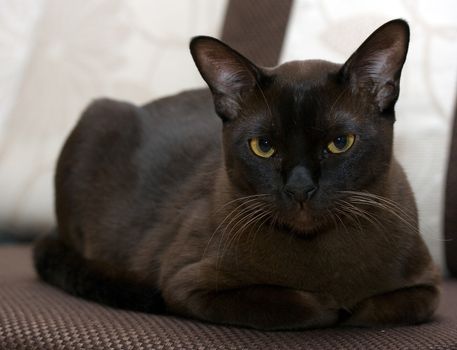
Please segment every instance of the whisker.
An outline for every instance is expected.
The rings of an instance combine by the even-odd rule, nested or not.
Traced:
[[[377,232],[381,233],[387,244],[391,244],[391,240],[387,233],[383,228],[382,223],[378,219],[372,212],[365,210],[360,207],[354,204],[362,204],[366,205],[366,203],[360,203],[356,201],[356,203],[352,202],[353,198],[350,197],[347,201],[340,200],[338,201],[344,205],[339,208],[345,208],[345,211],[352,214],[351,216],[357,216],[368,222],[375,227]],[[361,224],[358,225],[360,232],[363,229]]]
[[[264,203],[258,202],[254,202],[249,204],[244,210],[242,207],[245,203],[239,205],[226,216],[223,221],[227,221],[225,220],[240,207],[242,209],[236,213],[235,217],[231,219],[229,223],[225,226],[220,236],[219,243],[216,254],[216,286],[218,286],[218,282],[220,266],[221,256],[221,246],[224,240],[225,234],[226,236],[227,229],[233,221],[237,218],[241,216],[240,221],[244,221],[249,216],[251,212],[256,211]],[[213,233],[205,248],[204,254],[205,254],[210,242],[213,238],[215,234],[221,226],[222,222],[218,227]],[[248,200],[251,202],[253,200]]]
[[[364,199],[357,199],[355,198],[351,200],[354,203],[377,207],[378,208],[384,210],[394,216],[411,229],[415,231],[418,231],[418,227],[417,227],[415,222],[412,222],[412,219],[396,212],[395,209],[398,209],[397,208],[389,206],[388,204],[384,203],[380,203],[375,201],[371,201]]]
[[[225,254],[224,252],[230,247],[231,242],[238,233],[239,230],[235,232],[235,235],[232,235],[233,230],[239,225],[243,225],[252,218],[256,215],[264,210],[265,203],[254,203],[247,208],[241,211],[227,224],[222,232],[219,244],[217,256],[218,266],[220,261]],[[233,227],[231,226],[232,222],[238,220]],[[230,229],[228,232],[228,227]],[[222,247],[222,252],[220,251]]]
[[[357,224],[358,228],[361,228],[361,223],[358,215],[356,215],[354,208],[351,207],[346,201],[342,200],[338,200],[337,203],[340,205],[335,209],[338,211],[345,217],[347,217],[352,223]],[[346,209],[350,209],[351,210],[346,210]]]
[[[399,211],[403,213],[404,215],[408,217],[413,218],[414,214],[413,212],[409,211],[406,210],[393,200],[389,198],[374,194],[369,192],[351,191],[340,191],[343,193],[351,194],[353,198],[370,199],[375,199],[381,201],[390,205],[394,207]]]
[[[263,195],[254,195],[250,196],[247,196],[236,199],[230,202],[232,203],[236,201],[243,200],[245,200],[243,202],[239,204],[227,214],[224,218],[216,228],[211,235],[206,245],[202,255],[202,259],[204,257],[209,246],[209,245],[217,232],[232,215],[238,210],[250,203],[258,201],[260,196],[265,196]],[[267,196],[269,195],[264,195]]]
[[[251,221],[255,219],[257,214],[264,212],[264,210],[263,206],[259,206],[252,210],[239,220],[235,224],[235,225],[230,228],[230,230],[227,235],[230,240],[231,240],[233,236],[237,234],[240,230],[242,231]],[[237,227],[237,229],[233,235],[232,236],[232,232],[236,229]],[[226,227],[230,227],[229,225]]]
[[[336,219],[340,222],[346,232],[347,235],[349,232],[346,225],[345,226],[344,222],[336,212],[335,215]],[[339,214],[344,215],[344,212],[343,211],[339,211],[338,210]]]
[[[272,213],[271,211],[267,214],[269,215],[264,215],[263,219],[261,218],[258,219],[259,224],[255,232],[252,240],[249,240],[249,236],[248,239],[250,243],[250,256],[254,255],[253,254],[252,251],[255,244],[257,235],[260,230],[268,220],[270,217]],[[250,237],[250,234],[249,235]]]
[[[356,207],[357,211],[352,208],[346,208],[349,210],[343,210],[342,214],[354,223],[358,232],[363,233],[366,228],[364,228],[359,218],[366,221],[372,225],[376,228],[376,232],[380,233],[387,244],[391,243],[390,237],[386,233],[381,224],[374,215],[367,211],[363,210],[360,208]]]
[[[257,214],[247,222],[242,226],[244,227],[239,228],[235,234],[238,238],[238,240],[240,240],[244,233],[248,232],[247,236],[246,241],[246,245],[248,245],[250,241],[250,238],[252,234],[252,231],[256,224],[257,224],[262,220],[264,219],[268,219],[272,212],[271,210],[264,210],[266,211],[262,212],[258,215]],[[258,224],[257,228],[256,232],[261,228]],[[250,230],[248,231],[247,230],[250,226]]]
[[[218,212],[227,206],[235,202],[246,199],[259,199],[259,197],[267,197],[271,195],[267,194],[255,194],[257,195],[252,195],[236,198],[225,203],[216,210],[216,214]]]
[[[410,209],[404,207],[400,205],[400,204],[389,198],[378,195],[369,192],[345,191],[341,191],[351,193],[356,198],[363,200],[372,199],[383,203],[391,207],[390,211],[392,215],[396,217],[400,220],[411,229],[419,234],[424,237],[427,236],[435,241],[443,242],[443,240],[435,237],[436,236],[432,233],[432,229],[428,226],[426,222],[421,222],[421,227],[419,231],[419,224],[418,220],[417,213]],[[397,217],[400,216],[401,218]]]

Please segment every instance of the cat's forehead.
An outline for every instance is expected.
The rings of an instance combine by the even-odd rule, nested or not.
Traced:
[[[335,96],[340,93],[342,87],[338,82],[338,73],[341,65],[322,60],[307,60],[305,61],[292,61],[279,66],[273,72],[273,83],[271,87],[271,93],[275,95],[279,108],[294,109],[297,111],[306,110],[310,111],[325,108]]]
[[[287,62],[273,69],[272,71],[278,83],[283,84],[298,84],[303,85],[303,83],[307,83],[310,85],[318,85],[325,84],[329,76],[334,75],[338,72],[342,65],[322,60],[303,60],[301,61],[293,61]]]
[[[295,129],[301,129],[309,127],[324,126],[334,121],[335,113],[332,109],[333,103],[341,93],[342,88],[337,81],[337,74],[341,66],[337,64],[321,60],[309,60],[307,61],[294,61],[286,63],[276,68],[272,71],[274,78],[274,82],[270,90],[270,95],[275,102],[274,107],[277,113],[273,113],[274,123],[278,126],[282,125],[289,128],[293,125]]]

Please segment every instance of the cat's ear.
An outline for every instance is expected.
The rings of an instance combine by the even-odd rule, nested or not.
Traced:
[[[353,91],[369,94],[374,98],[374,102],[378,107],[380,111],[391,110],[394,106],[399,94],[399,82],[402,69],[407,54],[409,41],[409,25],[403,20],[397,19],[386,23],[380,27],[365,40],[342,67],[341,73],[344,79],[351,87]]]
[[[190,50],[195,63],[201,75],[208,85],[213,94],[216,110],[219,115],[224,121],[232,119],[236,117],[239,111],[241,102],[245,96],[255,88],[260,75],[260,70],[246,58],[222,42],[212,37],[199,36],[192,39],[190,43]]]

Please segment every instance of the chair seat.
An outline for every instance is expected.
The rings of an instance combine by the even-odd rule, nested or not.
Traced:
[[[179,349],[351,349],[457,349],[457,280],[446,280],[443,286],[443,296],[437,317],[433,322],[416,326],[371,329],[341,328],[306,331],[272,332],[263,332],[254,330],[214,325],[170,316],[161,316],[114,309],[73,297],[38,280],[31,263],[31,247],[26,245],[0,246],[0,348],[5,349]]]

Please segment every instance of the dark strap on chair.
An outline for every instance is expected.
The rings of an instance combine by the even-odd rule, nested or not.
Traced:
[[[222,35],[222,40],[237,50],[255,63],[261,66],[274,66],[278,64],[285,33],[293,0],[230,0],[227,9]]]
[[[448,166],[447,178],[445,190],[445,216],[444,223],[445,245],[445,250],[447,266],[452,275],[457,277],[457,102],[456,104],[454,114],[453,128]]]

